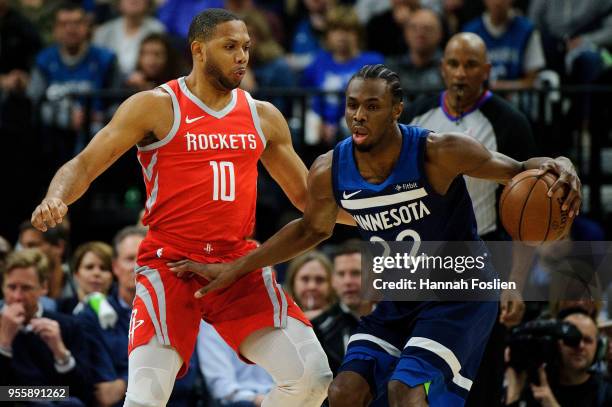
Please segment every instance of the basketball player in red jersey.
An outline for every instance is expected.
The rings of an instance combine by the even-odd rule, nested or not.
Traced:
[[[250,42],[245,24],[229,11],[209,8],[193,19],[189,34],[194,69],[188,76],[171,81],[157,89],[136,94],[122,104],[108,125],[100,131],[80,154],[60,168],[51,182],[47,195],[33,213],[32,224],[43,231],[61,222],[71,204],[85,192],[91,182],[132,146],[137,145],[147,192],[144,222],[150,229],[139,250],[136,272],[136,291],[129,333],[129,376],[124,406],[161,406],[167,404],[176,376],[185,372],[192,354],[201,318],[212,324],[225,340],[243,357],[266,368],[277,384],[263,402],[263,406],[320,406],[332,377],[324,353],[303,313],[283,291],[269,268],[256,270],[226,289],[201,299],[194,298],[193,293],[207,282],[199,277],[185,280],[168,271],[166,263],[184,258],[206,263],[228,262],[244,255],[255,248],[255,244],[246,240],[254,227],[256,196],[257,162],[261,161],[297,208],[304,210],[307,170],[293,149],[288,127],[281,113],[269,103],[253,100],[247,92],[237,89],[246,71]]]

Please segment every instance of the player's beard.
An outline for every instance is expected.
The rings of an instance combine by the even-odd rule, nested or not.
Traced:
[[[217,64],[209,57],[207,57],[205,65],[205,74],[210,77],[215,78],[219,85],[220,85],[226,90],[230,91],[236,88],[240,85],[241,80],[234,83],[223,74],[218,64]]]
[[[359,152],[365,153],[370,152],[374,145],[372,143],[364,144],[359,144],[353,143],[354,146],[356,150],[360,151]]]

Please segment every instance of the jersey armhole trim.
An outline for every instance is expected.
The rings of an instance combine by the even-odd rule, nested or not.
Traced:
[[[427,140],[430,133],[434,133],[430,130],[424,129],[423,133],[426,133],[418,138],[418,169],[421,175],[421,178],[427,192],[435,196],[443,198],[447,195],[442,195],[435,191],[433,187],[430,183],[427,175],[425,167],[425,163],[427,144]],[[451,183],[451,186],[454,181],[454,179]]]
[[[261,127],[261,121],[257,109],[256,103],[248,91],[244,91],[244,94],[248,103],[252,116],[255,128],[263,144],[264,148],[266,148],[267,140]]]
[[[159,86],[171,96],[173,110],[173,123],[172,127],[166,136],[162,139],[158,141],[143,147],[137,146],[139,151],[150,151],[164,146],[172,140],[176,134],[180,126],[181,118],[180,107],[175,92],[166,84],[164,84]]]
[[[343,209],[339,199],[339,189],[338,180],[339,182],[338,173],[338,164],[340,153],[340,143],[333,149],[332,160],[332,190],[336,203],[339,207],[339,208]]]

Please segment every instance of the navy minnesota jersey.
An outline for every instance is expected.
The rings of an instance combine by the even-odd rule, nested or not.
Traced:
[[[466,241],[479,240],[473,208],[463,177],[459,176],[453,181],[446,194],[442,196],[434,191],[427,181],[424,168],[425,149],[428,130],[419,127],[399,124],[403,139],[400,156],[391,174],[380,184],[369,183],[360,174],[354,157],[352,137],[345,139],[334,148],[332,174],[334,194],[337,204],[352,215],[364,240],[373,241],[381,240],[388,241],[412,240],[417,241]]]

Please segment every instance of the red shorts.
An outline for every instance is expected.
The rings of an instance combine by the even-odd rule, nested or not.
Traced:
[[[276,281],[274,273],[270,267],[256,270],[244,276],[226,288],[212,292],[199,299],[194,298],[194,293],[207,283],[200,277],[181,279],[168,269],[166,263],[185,258],[204,263],[224,263],[243,256],[256,247],[255,243],[245,242],[237,248],[233,244],[233,253],[224,252],[222,244],[214,243],[208,246],[210,254],[206,253],[206,246],[198,250],[194,247],[183,249],[167,243],[167,238],[163,244],[155,234],[150,232],[140,246],[136,270],[136,291],[130,324],[128,354],[138,346],[149,343],[155,334],[160,344],[171,346],[177,350],[184,363],[179,372],[178,378],[186,373],[198,334],[201,319],[213,325],[224,340],[238,353],[239,346],[251,333],[265,327],[284,328],[288,315],[312,326],[301,310]]]

